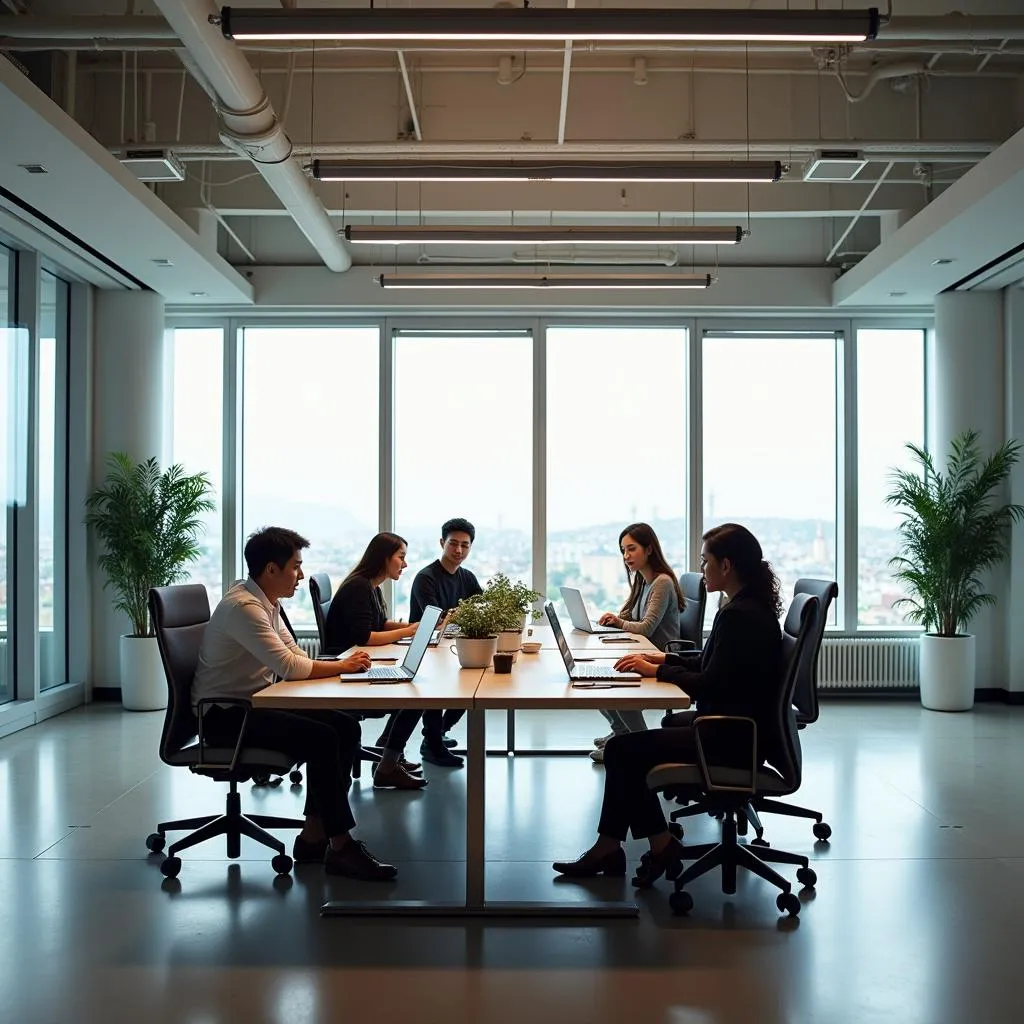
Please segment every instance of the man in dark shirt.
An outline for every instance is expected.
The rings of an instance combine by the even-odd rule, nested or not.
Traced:
[[[421,619],[425,606],[432,605],[447,610],[454,608],[460,600],[483,592],[476,576],[461,565],[468,557],[475,538],[475,527],[464,518],[452,518],[442,525],[440,544],[442,551],[441,557],[418,572],[412,584],[410,622],[415,623]],[[458,710],[430,710],[423,713],[423,741],[421,745],[421,755],[424,760],[442,766],[461,767],[464,761],[448,749],[455,741],[446,737],[446,732],[459,721],[465,712]]]

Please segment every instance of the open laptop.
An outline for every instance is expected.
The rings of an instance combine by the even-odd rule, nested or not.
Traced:
[[[424,608],[423,614],[400,666],[373,666],[367,672],[341,675],[341,680],[366,680],[370,681],[387,680],[399,682],[413,681],[442,613],[440,608],[429,605]]]
[[[592,634],[605,633],[622,633],[622,630],[607,626],[603,626],[590,619],[583,596],[578,589],[562,586],[560,592],[569,614],[573,627],[579,631]]]
[[[640,686],[643,678],[637,673],[617,672],[608,664],[577,664],[572,654],[551,601],[547,602],[544,608],[556,642],[566,667],[571,683],[582,686],[607,682],[613,682],[619,686]]]

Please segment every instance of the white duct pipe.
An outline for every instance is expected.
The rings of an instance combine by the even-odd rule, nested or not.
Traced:
[[[281,126],[259,81],[241,52],[208,19],[219,12],[210,0],[155,0],[172,29],[184,45],[190,60],[201,73],[200,83],[212,90],[216,97],[216,105],[223,124],[222,139],[231,146],[246,154],[329,268],[337,273],[348,270],[353,260],[292,151],[292,143]]]
[[[837,72],[837,78],[846,97],[850,103],[858,103],[866,99],[873,89],[880,81],[924,75],[927,71],[923,62],[902,61],[896,63],[881,65],[875,68],[870,72],[859,93],[851,93],[842,75]]]

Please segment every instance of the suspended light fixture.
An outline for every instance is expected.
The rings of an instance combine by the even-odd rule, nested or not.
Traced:
[[[619,290],[658,290],[705,289],[711,287],[712,279],[710,274],[520,274],[394,274],[380,274],[376,281],[384,289],[458,290],[529,289]]]
[[[405,44],[412,42],[524,42],[535,41],[632,42],[771,42],[854,43],[876,38],[880,21],[878,9],[844,10],[737,10],[601,9],[577,10],[538,8],[338,8],[282,9],[223,6],[219,23],[225,36],[240,41],[321,40]]]
[[[755,183],[779,181],[782,175],[781,161],[763,161],[619,162],[599,163],[576,161],[526,161],[516,162],[496,160],[445,162],[402,160],[391,162],[355,161],[334,161],[315,159],[311,165],[313,177],[321,181],[370,182],[523,182],[527,181],[556,182],[675,183],[698,182]]]
[[[743,227],[664,227],[660,226],[618,227],[491,226],[453,227],[408,226],[363,226],[347,225],[344,229],[344,239],[354,244],[401,245],[520,245],[736,245],[742,240]]]

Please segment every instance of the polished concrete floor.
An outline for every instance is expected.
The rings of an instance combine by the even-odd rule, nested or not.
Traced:
[[[276,884],[266,855],[245,844],[241,861],[227,862],[219,842],[187,851],[179,880],[165,881],[143,845],[156,820],[221,810],[223,788],[158,763],[156,748],[162,716],[95,704],[0,740],[0,1022],[312,1023],[321,1021],[486,1022],[661,1022],[675,1024],[898,1022],[902,1024],[995,1024],[1024,1020],[1019,968],[1024,906],[1024,709],[989,704],[959,716],[930,713],[909,702],[829,702],[819,723],[804,734],[805,780],[800,802],[823,808],[835,831],[830,847],[815,849],[808,822],[766,819],[772,845],[811,854],[819,881],[796,922],[778,918],[772,889],[757,879],[742,879],[736,896],[724,897],[714,876],[691,887],[696,906],[688,919],[673,918],[666,907],[667,884],[640,895],[640,921],[597,925],[323,920],[317,914],[323,897],[365,895],[368,887],[326,878],[316,866]],[[567,899],[623,896],[629,879],[583,886],[553,882],[549,861],[578,853],[592,840],[603,772],[582,755],[488,758],[488,896]],[[463,871],[465,772],[434,769],[423,794],[378,792],[357,783],[353,798],[362,839],[401,867],[400,879],[383,890],[397,898],[459,897]],[[519,718],[516,742],[562,745],[601,729],[597,716]],[[244,788],[243,806],[268,813],[298,814],[302,796],[285,785],[276,790]],[[713,839],[716,823],[703,817],[687,833],[695,842]]]

